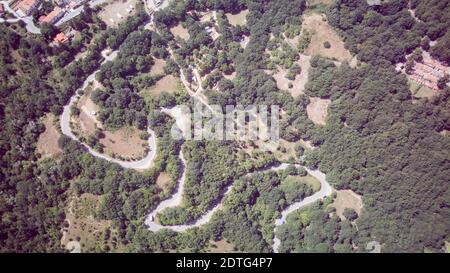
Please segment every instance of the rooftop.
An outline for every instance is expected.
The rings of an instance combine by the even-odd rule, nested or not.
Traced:
[[[70,39],[62,32],[59,33],[55,36],[54,41],[58,43],[65,43]]]
[[[60,15],[63,10],[59,7],[55,7],[50,13],[45,16],[41,16],[39,19],[40,22],[44,22],[48,23],[55,19],[58,15]]]

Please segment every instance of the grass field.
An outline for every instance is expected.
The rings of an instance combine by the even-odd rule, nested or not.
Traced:
[[[176,37],[178,36],[179,37],[184,40],[188,40],[190,36],[189,35],[188,30],[181,25],[181,23],[176,26],[171,28],[170,30],[172,34]]]
[[[179,80],[172,75],[167,75],[162,78],[154,85],[141,91],[141,95],[145,97],[148,96],[156,96],[162,93],[162,92],[166,92],[170,94],[174,94],[178,89],[179,91]]]
[[[310,104],[307,105],[307,113],[308,117],[314,124],[319,125],[325,125],[326,115],[327,117],[327,111],[328,107],[332,100],[328,99],[323,99],[314,97],[310,97]]]
[[[226,240],[222,239],[223,240],[212,242],[211,241],[211,245],[206,252],[213,253],[235,253],[238,252],[234,250],[234,246],[230,243],[229,244]]]
[[[362,197],[351,190],[340,190],[336,191],[337,194],[333,204],[331,205],[336,208],[336,214],[342,219],[346,219],[343,215],[345,208],[350,208],[354,210],[360,215],[363,205],[362,201]]]
[[[335,60],[342,61],[352,61],[352,56],[349,51],[345,48],[343,40],[341,38],[334,30],[323,18],[320,14],[313,13],[304,17],[303,22],[302,28],[310,31],[314,33],[311,38],[311,42],[305,52],[306,54],[311,56],[316,55]],[[324,43],[329,42],[331,46],[329,48],[325,48]]]
[[[309,186],[313,189],[314,192],[319,191],[321,187],[320,184],[320,182],[314,177],[308,174],[309,175],[303,176],[289,176],[281,183],[303,183]]]
[[[412,80],[408,79],[409,86],[412,96],[417,99],[424,98],[430,98],[438,94],[438,91],[431,89],[423,85],[421,85],[416,82]]]
[[[43,122],[46,129],[39,137],[37,144],[37,149],[40,154],[42,159],[52,157],[59,155],[62,151],[58,145],[58,140],[61,135],[60,134],[54,125],[55,118],[52,114],[48,114],[44,119]]]
[[[79,197],[72,191],[69,203],[66,209],[66,223],[61,241],[62,247],[66,248],[69,250],[75,246],[81,246],[81,252],[102,252],[117,249],[118,245],[112,241],[117,241],[117,232],[113,230],[111,221],[97,219],[95,215],[101,200],[101,196],[97,196],[92,194],[83,194]]]
[[[103,130],[105,137],[100,139],[100,143],[104,145],[104,152],[109,155],[115,157],[133,159],[142,158],[145,154],[147,143],[146,141],[140,138],[141,131],[134,127],[127,126],[113,131]],[[80,116],[72,118],[74,132],[81,136],[87,137],[94,134],[97,128],[103,128],[101,122],[97,120],[96,115],[100,109],[90,98],[91,92],[89,88],[84,95],[80,99],[77,105],[80,110]]]
[[[108,3],[99,14],[99,16],[106,24],[109,27],[117,26],[121,22],[122,22],[129,16],[135,14],[135,7],[138,0],[113,0],[108,2]],[[133,10],[130,9],[130,4],[133,8]],[[127,9],[131,11],[129,13]]]
[[[227,13],[226,16],[230,24],[234,26],[240,25],[242,26],[246,24],[246,17],[249,11],[248,10],[244,10],[237,14],[235,14]]]
[[[150,71],[150,75],[152,75],[152,76],[164,74],[164,68],[166,64],[166,61],[162,59],[156,59],[155,57],[154,62],[154,64],[152,66]]]
[[[156,182],[157,186],[163,190],[167,190],[167,189],[169,185],[172,181],[172,180],[166,173],[162,172],[163,173],[160,173],[158,177]]]

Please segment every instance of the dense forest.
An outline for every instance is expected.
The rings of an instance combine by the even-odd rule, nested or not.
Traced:
[[[432,56],[450,66],[450,31],[448,27],[448,24],[450,20],[450,1],[446,0],[445,1],[433,0],[411,0],[411,8],[415,10],[415,15],[427,25],[426,30],[427,38],[432,41],[436,41],[435,45],[431,46],[430,51]]]
[[[359,60],[377,65],[394,64],[405,60],[405,55],[411,53],[414,49],[420,45],[422,37],[427,33],[427,26],[422,22],[418,22],[412,17],[408,11],[408,1],[404,0],[397,0],[386,2],[380,5],[369,6],[366,1],[350,0],[336,1],[327,14],[328,21],[334,27],[339,29],[346,43],[346,45],[352,53],[356,54]]]

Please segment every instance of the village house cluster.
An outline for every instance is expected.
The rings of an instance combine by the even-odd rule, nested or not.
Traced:
[[[37,9],[42,2],[42,0],[21,0],[14,2],[12,5],[12,7],[17,14],[22,17],[29,16]]]
[[[53,2],[54,6],[53,10],[46,14],[40,16],[37,20],[39,24],[45,23],[53,25],[57,23],[67,12],[81,6],[89,0],[47,0]],[[13,0],[9,2],[9,3],[13,10],[21,17],[31,16],[34,12],[40,8],[44,0]],[[60,32],[55,36],[54,41],[55,44],[61,44],[69,42],[71,37],[73,36],[73,33],[68,33]],[[0,16],[3,9],[3,4],[0,8]]]
[[[439,79],[443,77],[447,74],[450,74],[450,68],[443,65],[439,62],[435,60],[431,59],[424,59],[422,63],[416,62],[411,73],[410,78],[419,84],[427,87],[434,90],[439,90],[437,83]]]
[[[11,0],[10,4],[17,14],[23,17],[32,15],[33,12],[38,9],[41,4],[42,4],[43,0]],[[62,17],[67,10],[77,8],[89,0],[53,0],[53,2],[56,6],[54,10],[52,11],[51,18],[58,18],[58,16]],[[56,22],[59,19],[55,19]]]

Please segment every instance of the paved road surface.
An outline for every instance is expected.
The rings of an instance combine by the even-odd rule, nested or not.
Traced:
[[[69,11],[54,25],[59,26],[68,21],[69,21],[77,16],[83,11],[84,7],[83,5],[75,9]],[[104,3],[108,0],[94,0],[89,2],[89,5],[91,8]]]
[[[193,223],[182,225],[163,226],[155,222],[156,215],[161,212],[166,208],[180,206],[182,203],[182,193],[184,189],[186,174],[186,163],[182,154],[183,153],[179,153],[184,165],[182,177],[178,181],[179,185],[176,191],[171,198],[167,199],[158,205],[158,207],[150,213],[145,222],[149,230],[156,232],[165,228],[178,232],[182,232],[194,227],[199,227],[209,222],[216,211],[223,207],[221,202],[209,210]],[[292,204],[282,211],[282,215],[281,218],[276,220],[276,227],[285,223],[287,215],[294,211],[323,198],[331,194],[332,188],[326,180],[326,175],[318,170],[311,170],[303,166],[296,164],[294,166],[298,168],[300,167],[304,167],[309,174],[318,179],[321,185],[321,189],[314,194],[298,202]],[[263,170],[254,172],[246,175],[247,176],[270,171],[277,171],[284,170],[291,165],[285,163]],[[273,246],[274,252],[277,252],[280,243],[279,239],[275,237]],[[233,187],[233,183],[226,188],[225,196],[230,193]]]
[[[330,185],[326,180],[326,175],[318,170],[311,170],[305,167],[304,167],[307,172],[312,176],[319,180],[321,187],[319,191],[308,197],[304,198],[304,199],[289,206],[284,210],[283,210],[281,214],[281,218],[277,219],[275,223],[275,227],[274,232],[275,236],[274,238],[273,250],[276,254],[281,243],[281,241],[276,236],[276,231],[278,226],[283,225],[286,221],[287,216],[291,213],[303,207],[313,203],[327,196],[331,195],[332,191],[332,187]],[[300,167],[300,165],[295,165],[296,167]]]
[[[13,23],[15,23],[21,20],[25,22],[27,31],[34,34],[40,34],[41,32],[39,28],[34,25],[33,18],[30,16],[24,17],[20,17],[9,5],[7,1],[0,1],[4,6],[6,11],[7,11],[12,14],[17,18],[13,19],[7,19],[6,22]],[[4,19],[0,19],[0,23],[2,23],[6,21]]]
[[[94,150],[87,145],[82,143],[88,150],[92,155],[120,165],[125,168],[140,169],[145,169],[150,167],[156,155],[156,141],[155,134],[149,127],[148,129],[149,137],[148,141],[150,149],[147,155],[143,159],[136,161],[123,161],[116,159],[110,157],[104,154],[98,152]],[[78,138],[74,135],[70,127],[70,109],[73,104],[79,99],[79,95],[77,93],[73,96],[72,96],[69,102],[63,109],[63,113],[60,118],[61,126],[62,133],[67,136],[76,141],[80,142]],[[100,70],[97,70],[87,77],[80,90],[84,90],[89,84],[95,80],[95,74]],[[107,57],[103,52],[105,59],[102,64],[108,61],[112,60],[116,57],[118,52],[114,51]]]

